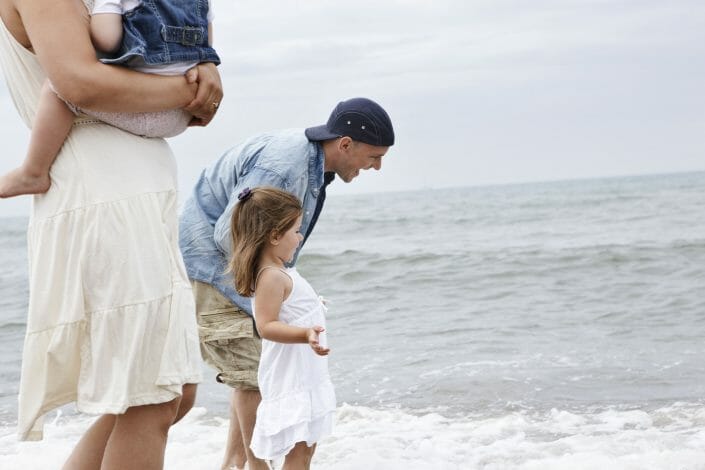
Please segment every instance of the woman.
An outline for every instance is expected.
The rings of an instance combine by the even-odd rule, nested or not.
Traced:
[[[168,428],[191,408],[200,376],[200,357],[192,296],[176,241],[176,173],[173,155],[164,140],[140,138],[94,120],[78,118],[51,171],[52,185],[48,193],[35,197],[28,230],[30,269],[30,299],[22,368],[18,425],[21,439],[41,439],[41,416],[58,406],[76,400],[78,410],[102,415],[81,439],[63,468],[68,469],[162,469]],[[41,84],[47,76],[59,94],[79,107],[101,111],[146,112],[183,107],[195,116],[195,125],[208,125],[222,98],[221,82],[213,64],[201,64],[189,74],[190,83],[183,77],[166,77],[143,74],[97,62],[88,31],[87,0],[0,0],[0,59],[15,105],[27,126],[33,120]]]

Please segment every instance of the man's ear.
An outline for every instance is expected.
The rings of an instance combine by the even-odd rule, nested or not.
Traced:
[[[339,139],[338,145],[340,149],[338,150],[345,151],[349,150],[352,145],[353,140],[348,136],[344,136]]]

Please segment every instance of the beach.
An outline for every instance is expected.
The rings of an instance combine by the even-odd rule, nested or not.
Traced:
[[[311,468],[324,469],[625,469],[705,469],[705,217],[705,172],[336,196],[333,186],[316,230],[300,254],[298,269],[329,302],[328,329],[331,374],[338,398],[335,434],[319,445]],[[27,295],[25,218],[0,218],[0,449],[0,468],[58,468],[93,418],[66,406],[48,415],[44,441],[19,443],[15,437],[16,402]],[[205,382],[200,386],[195,408],[170,432],[165,469],[213,469],[219,467],[227,431],[228,389],[214,381],[213,373],[204,366]]]

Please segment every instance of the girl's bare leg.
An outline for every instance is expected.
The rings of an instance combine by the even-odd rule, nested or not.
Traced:
[[[315,450],[315,445],[311,447],[307,447],[306,442],[299,442],[294,447],[286,456],[282,470],[309,470],[313,454]]]
[[[83,436],[64,465],[63,470],[95,470],[117,468],[161,469],[163,465],[164,451],[169,426],[179,420],[189,411],[195,400],[196,384],[186,384],[183,388],[183,396],[165,404],[130,407],[124,415],[106,415],[99,418]],[[170,420],[165,427],[165,422],[170,416]]]
[[[48,82],[44,82],[41,92],[37,112],[31,133],[28,152],[23,165],[0,177],[0,197],[4,198],[27,194],[35,194],[47,192],[50,186],[49,170],[60,150],[71,129],[74,117],[72,112],[66,105],[50,88]]]
[[[306,470],[310,470],[311,461],[316,449],[316,445],[318,444],[313,444],[309,449],[310,454],[308,460],[306,468]]]

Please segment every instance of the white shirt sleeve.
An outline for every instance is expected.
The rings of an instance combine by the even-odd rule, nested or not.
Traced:
[[[112,13],[117,14],[122,14],[135,8],[141,3],[137,0],[95,0],[93,9],[91,14]],[[207,18],[209,23],[213,21],[213,9],[212,2],[209,0],[209,8]]]
[[[123,14],[123,8],[121,0],[95,0],[93,8],[91,14],[101,14],[106,13],[119,14],[119,15]]]

